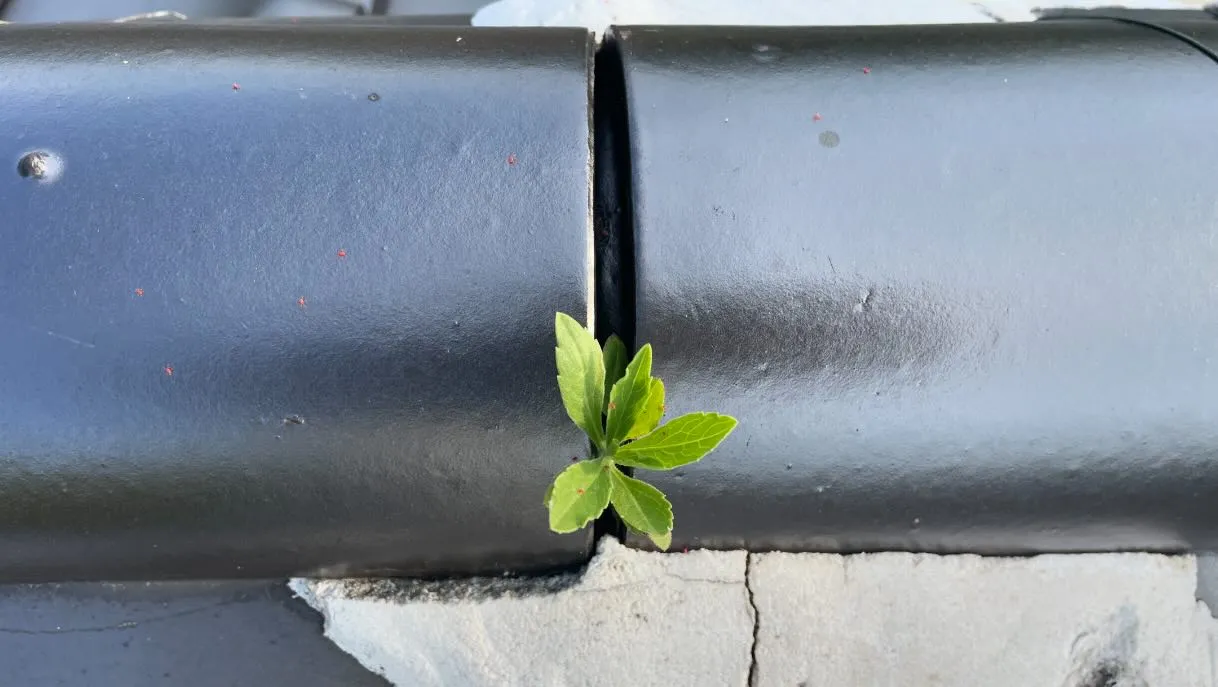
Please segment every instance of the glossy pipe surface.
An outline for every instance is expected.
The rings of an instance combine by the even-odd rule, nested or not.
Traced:
[[[0,28],[0,128],[8,174],[0,173],[0,325],[0,580],[192,578],[363,573],[445,574],[544,568],[583,561],[591,535],[559,537],[548,532],[542,497],[552,475],[588,446],[564,414],[554,382],[553,312],[588,313],[590,296],[590,40],[585,31],[202,26],[175,25]]]
[[[635,215],[637,342],[655,344],[656,372],[668,382],[669,414],[712,409],[737,415],[741,426],[716,453],[686,470],[647,475],[669,494],[676,512],[674,546],[831,551],[894,549],[994,553],[1090,550],[1207,548],[1218,540],[1218,200],[1211,175],[1218,148],[1209,133],[1218,117],[1218,65],[1194,46],[1146,28],[1093,20],[993,26],[717,29],[628,27],[617,30],[629,98]],[[1210,46],[1218,42],[1212,21],[1185,28]]]

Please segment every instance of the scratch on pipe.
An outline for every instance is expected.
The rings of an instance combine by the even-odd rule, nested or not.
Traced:
[[[88,343],[63,334],[58,333],[53,331],[47,330],[47,335],[81,346],[92,349],[97,347],[94,344]]]

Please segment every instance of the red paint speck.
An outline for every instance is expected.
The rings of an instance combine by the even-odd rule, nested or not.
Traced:
[[[815,121],[820,121],[824,118],[822,116],[819,112],[814,114],[813,119]]]
[[[343,249],[339,249],[337,252],[337,256],[340,258],[344,258],[347,257],[347,252]]]
[[[174,368],[170,365],[166,365],[163,369],[166,376],[173,376],[174,372]]]
[[[507,156],[507,163],[510,165],[515,165],[517,162],[517,158],[516,154],[512,153]]]
[[[689,549],[688,547],[684,547],[682,551],[682,553],[689,553]]]
[[[145,294],[144,289],[140,288],[135,288],[134,292],[137,297],[143,297]]]
[[[870,74],[871,70],[870,67],[863,67],[862,71],[866,76],[866,74]]]
[[[240,91],[241,87],[239,83],[233,82],[232,85],[232,90],[236,91]]]
[[[302,308],[306,307],[306,300],[304,297],[300,297],[297,302],[298,306]]]

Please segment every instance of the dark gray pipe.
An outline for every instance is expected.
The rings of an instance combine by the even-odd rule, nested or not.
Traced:
[[[580,562],[591,537],[549,534],[541,498],[552,475],[587,446],[562,410],[553,377],[553,311],[587,313],[590,296],[589,37],[581,30],[417,30],[317,27],[291,29],[131,26],[0,29],[0,155],[9,172],[0,176],[0,325],[0,580],[24,580],[376,573],[434,574],[543,568]],[[41,150],[50,166],[31,167],[27,154]]]
[[[539,497],[553,473],[587,447],[565,418],[553,387],[552,311],[586,312],[590,295],[590,45],[584,32],[119,26],[5,30],[0,46],[0,122],[11,172],[0,180],[6,247],[0,272],[0,580],[387,573],[434,574],[549,567],[581,561],[590,537],[549,535]],[[602,58],[596,135],[601,144],[597,217],[602,328],[629,330],[637,306],[637,342],[654,342],[675,412],[705,408],[738,414],[742,428],[704,464],[659,479],[677,506],[677,545],[1003,552],[1209,547],[1218,485],[1218,408],[1209,370],[1218,353],[1218,254],[1206,128],[1217,113],[1218,65],[1195,47],[1147,29],[1092,20],[1027,26],[860,29],[621,29],[621,77]],[[1212,45],[1209,24],[1186,27]]]
[[[1218,115],[1218,64],[1194,46],[1147,28],[1092,20],[992,26],[725,30],[624,28],[617,32],[630,108],[637,273],[637,341],[655,344],[657,372],[668,384],[671,413],[712,409],[739,415],[740,429],[703,464],[653,477],[675,503],[675,545],[837,551],[897,549],[994,553],[1128,549],[1174,550],[1218,545],[1218,203],[1213,174],[1218,144],[1210,134]],[[1218,42],[1213,22],[1182,27],[1210,46]]]

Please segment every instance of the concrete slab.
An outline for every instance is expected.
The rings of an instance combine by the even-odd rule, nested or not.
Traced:
[[[866,25],[977,23],[1035,21],[1041,8],[1076,8],[1121,7],[1132,9],[1200,9],[1212,0],[919,0],[915,2],[908,0],[756,0],[747,3],[736,0],[499,0],[485,6],[474,15],[472,22],[475,26],[582,26],[600,32],[612,25],[653,25],[676,24],[721,25]]]
[[[471,20],[474,26],[582,26],[600,32],[611,25],[656,25],[679,24],[717,25],[823,25],[981,23],[994,21],[978,3],[961,0],[870,0],[866,2],[846,0],[754,0],[747,2],[733,0],[500,0],[479,10]]]
[[[722,552],[657,554],[631,550],[607,538],[585,572],[554,577],[424,582],[405,580],[294,580],[291,586],[325,617],[325,634],[364,665],[398,685],[722,685],[758,687],[929,686],[946,687],[1218,687],[1218,623],[1198,596],[1198,566],[1195,557],[1146,554],[1088,554],[1009,558],[891,553],[852,555]]]
[[[290,586],[325,616],[325,634],[369,668],[398,685],[528,686],[559,685],[744,685],[750,670],[753,618],[745,583],[745,552],[658,555],[630,550],[607,538],[583,574],[529,580],[508,578],[432,583],[397,580],[294,580]]]
[[[751,557],[749,582],[758,613],[755,684],[810,687],[852,685],[885,686],[909,685],[1013,687],[1196,687],[1218,685],[1215,651],[1218,625],[1195,596],[1197,576],[1195,558],[1141,554],[1052,555],[1029,558],[992,558],[891,553],[849,556],[774,553]]]

